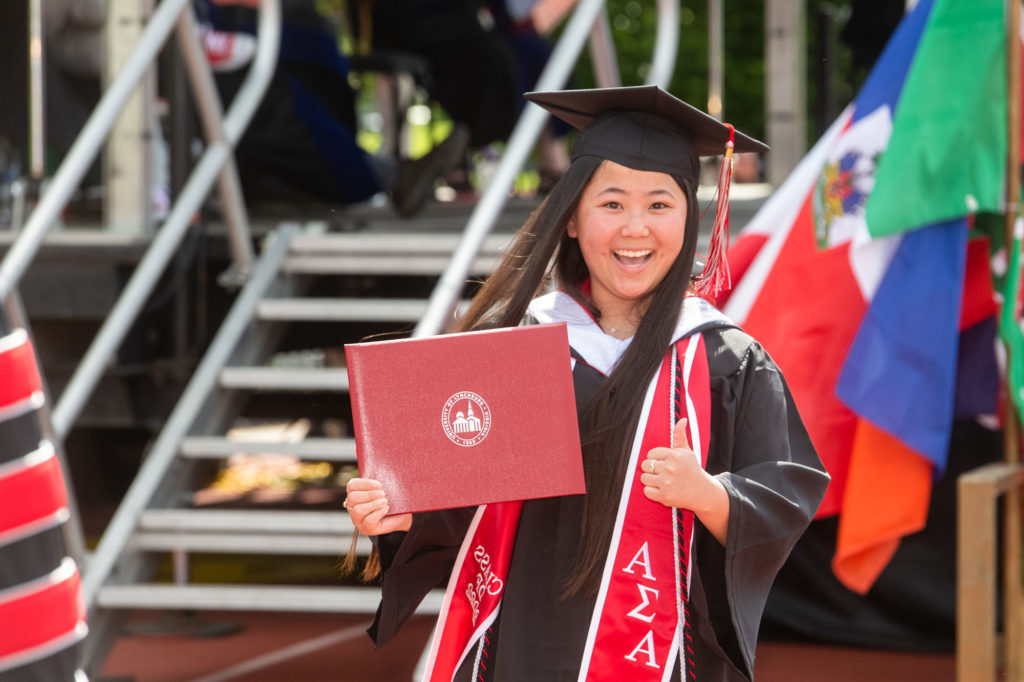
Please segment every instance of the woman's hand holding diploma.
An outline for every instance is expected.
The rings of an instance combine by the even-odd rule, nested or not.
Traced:
[[[698,456],[690,447],[686,431],[687,420],[683,418],[676,423],[673,433],[675,448],[660,447],[651,449],[641,467],[643,471],[640,478],[646,497],[667,506],[688,509],[694,512],[708,531],[724,546],[728,529],[729,507],[728,494],[720,481],[702,468]]]
[[[412,521],[412,513],[406,513],[387,516],[389,508],[387,498],[380,482],[374,479],[352,478],[346,486],[347,496],[344,505],[358,531],[365,536],[379,535],[397,531],[409,531]]]

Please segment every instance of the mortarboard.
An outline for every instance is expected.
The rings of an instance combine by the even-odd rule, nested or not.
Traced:
[[[721,288],[730,286],[725,254],[728,243],[728,198],[733,152],[763,152],[769,150],[767,146],[675,97],[658,86],[644,86],[526,93],[525,97],[581,131],[573,148],[572,160],[585,156],[596,156],[639,170],[663,172],[688,179],[696,185],[699,180],[699,157],[723,154],[715,221],[705,267],[696,285],[699,293],[714,297]]]

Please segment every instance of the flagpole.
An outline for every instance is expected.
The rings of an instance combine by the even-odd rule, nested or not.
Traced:
[[[1007,680],[1024,680],[1024,612],[1024,595],[1022,591],[1021,548],[1021,492],[1019,486],[1011,486],[1004,498],[1004,648]],[[1015,246],[1015,225],[1020,213],[1021,81],[1021,65],[1020,0],[1009,0],[1007,31],[1007,153],[1005,229],[1005,247],[1009,264],[1011,251]],[[1020,462],[1019,434],[1020,426],[1013,400],[1007,397],[1004,439],[1004,457],[1008,464]],[[1015,302],[1004,301],[1004,305],[1015,305]]]
[[[1020,20],[1020,0],[1010,0],[1009,6],[1007,46],[1007,144],[1007,164],[1005,230],[1007,249],[1012,248],[1015,222],[1019,214],[1020,182],[1021,109],[1021,40],[1019,24]]]

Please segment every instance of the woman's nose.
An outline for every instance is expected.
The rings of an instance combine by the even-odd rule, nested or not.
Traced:
[[[622,228],[623,235],[628,236],[642,236],[646,235],[648,228],[644,215],[640,212],[634,212],[629,214],[625,217],[625,221]]]

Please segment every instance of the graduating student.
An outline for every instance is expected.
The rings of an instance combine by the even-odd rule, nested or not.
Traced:
[[[747,680],[753,678],[755,646],[762,610],[775,575],[814,514],[829,482],[780,372],[763,348],[706,301],[725,280],[724,246],[731,151],[763,151],[766,147],[653,86],[527,94],[528,98],[580,129],[568,171],[520,231],[506,258],[475,299],[460,326],[465,329],[563,321],[567,323],[588,494],[425,513],[388,515],[387,493],[376,480],[351,480],[345,504],[357,529],[375,539],[383,574],[383,599],[370,635],[379,647],[389,641],[430,589],[447,582],[449,586],[428,659],[428,680],[560,681],[565,680]],[[706,265],[699,277],[692,278],[698,234],[698,156],[724,153],[718,212]],[[551,278],[557,290],[541,296]]]

